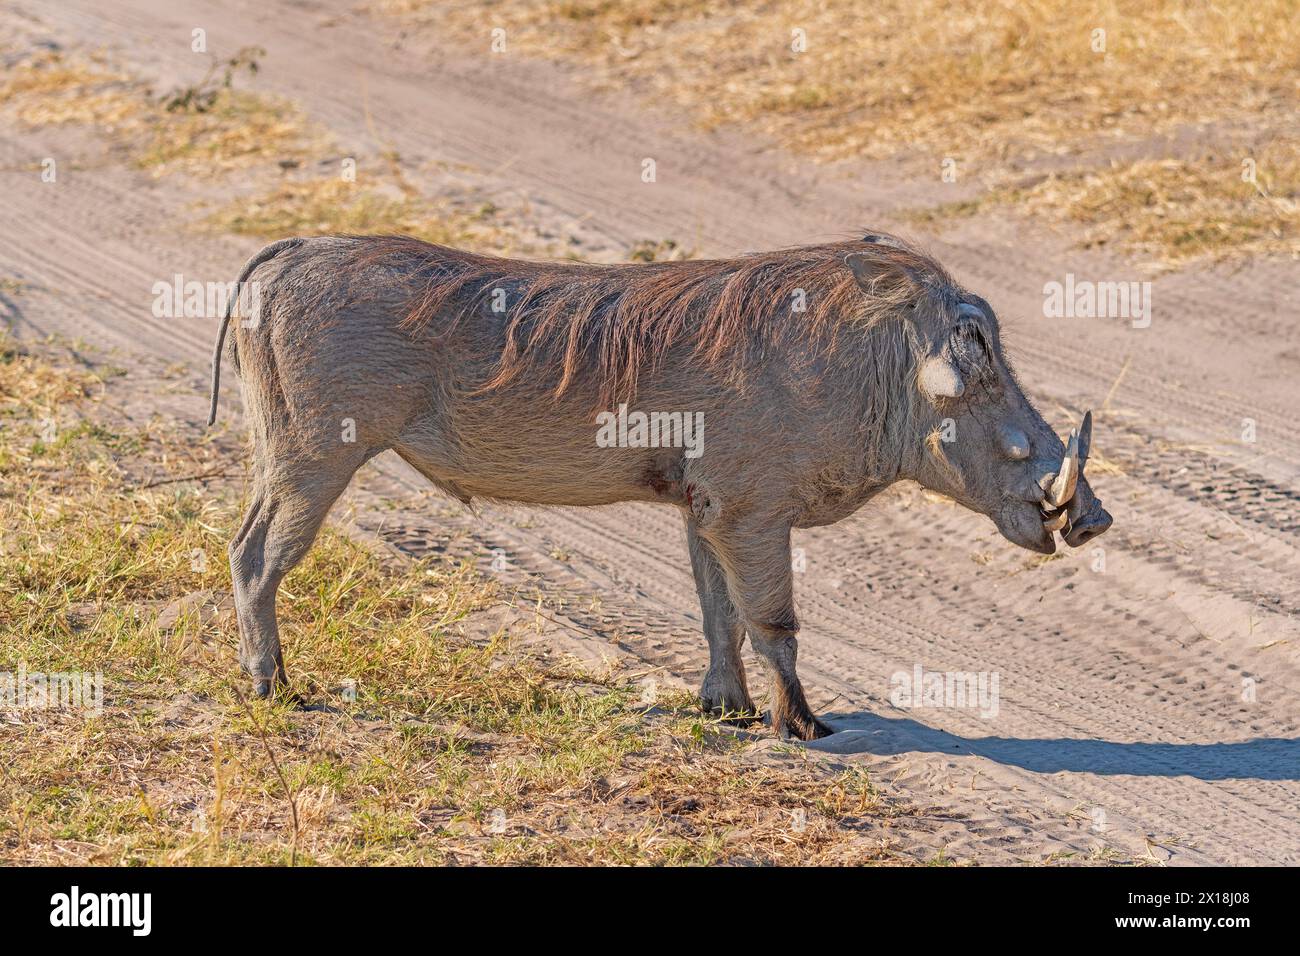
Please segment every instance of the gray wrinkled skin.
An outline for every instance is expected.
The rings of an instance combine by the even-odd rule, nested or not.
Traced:
[[[743,719],[755,714],[739,652],[747,633],[772,680],[772,725],[782,734],[810,740],[831,731],[810,712],[796,673],[797,623],[792,596],[790,530],[840,521],[895,481],[913,480],[991,518],[1008,541],[1043,554],[1056,548],[1038,505],[1061,462],[1063,443],[1024,396],[1004,358],[995,314],[984,300],[934,276],[918,276],[915,300],[864,323],[845,316],[834,351],[817,350],[789,319],[774,314],[763,360],[748,367],[743,381],[693,359],[685,347],[672,347],[640,376],[635,408],[704,412],[703,455],[686,459],[680,449],[603,448],[595,440],[599,393],[580,379],[556,398],[558,373],[541,364],[506,384],[483,392],[503,349],[503,320],[480,308],[440,330],[415,333],[400,324],[424,281],[401,257],[357,265],[376,238],[333,237],[280,242],[252,259],[240,280],[257,279],[263,291],[259,320],[253,328],[234,320],[230,351],[240,375],[254,451],[251,504],[230,549],[242,664],[262,696],[287,681],[276,623],[275,594],[282,579],[308,551],[324,519],[360,464],[391,448],[442,490],[463,501],[482,498],[538,505],[597,505],[628,501],[662,502],[683,513],[711,656],[700,697],[707,708]],[[1066,542],[1078,546],[1111,522],[1081,476],[1069,508]],[[870,243],[826,246],[830,270],[850,270],[861,284],[863,308],[874,285]],[[355,423],[355,442],[343,441],[347,419]]]

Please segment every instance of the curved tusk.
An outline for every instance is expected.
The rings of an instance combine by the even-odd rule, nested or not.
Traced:
[[[1067,445],[1060,469],[1048,493],[1048,497],[1053,506],[1059,508],[1068,503],[1074,494],[1080,469],[1079,452],[1079,441],[1077,433],[1072,429]]]
[[[1058,512],[1053,513],[1043,520],[1043,524],[1046,530],[1050,532],[1060,531],[1067,524],[1068,518],[1068,512],[1064,509]]]
[[[1088,410],[1083,418],[1079,431],[1079,467],[1081,473],[1090,454],[1092,426],[1092,413]]]

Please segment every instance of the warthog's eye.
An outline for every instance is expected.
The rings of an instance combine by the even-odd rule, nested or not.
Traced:
[[[973,322],[959,322],[953,329],[949,339],[948,349],[953,363],[968,384],[972,384],[983,377],[991,368],[992,364],[991,350],[982,330]]]

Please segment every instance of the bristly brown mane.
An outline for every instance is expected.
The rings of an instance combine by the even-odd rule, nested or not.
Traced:
[[[500,387],[543,361],[560,373],[555,395],[562,394],[580,376],[593,375],[606,402],[633,397],[640,373],[655,368],[672,348],[689,348],[689,355],[729,375],[738,373],[747,358],[761,357],[769,345],[796,335],[833,351],[843,322],[868,325],[952,284],[938,262],[893,237],[875,235],[863,240],[786,249],[726,259],[614,265],[511,260],[478,255],[429,244],[407,237],[387,237],[364,258],[375,263],[395,254],[415,258],[428,281],[411,306],[402,326],[413,333],[428,328],[445,335],[470,312],[489,307],[496,289],[506,290],[506,341],[496,373],[485,389]],[[865,292],[843,260],[849,253],[861,253],[878,268],[870,292]],[[793,308],[801,289],[804,312]]]

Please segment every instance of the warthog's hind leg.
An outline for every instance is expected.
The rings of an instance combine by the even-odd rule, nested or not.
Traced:
[[[265,466],[255,479],[251,504],[240,529],[229,548],[234,600],[240,633],[239,658],[243,670],[252,678],[253,692],[260,697],[268,696],[278,687],[288,686],[276,618],[276,592],[281,581],[302,559],[309,550],[328,511],[347,484],[361,460],[312,462],[294,461],[291,467]]]
[[[793,586],[789,538],[790,528],[772,520],[765,520],[710,536],[710,541],[726,574],[732,595],[750,636],[751,644],[763,659],[772,684],[772,727],[783,737],[792,736],[802,740],[811,740],[830,735],[833,730],[815,718],[808,705],[796,671],[798,625],[793,606]]]
[[[741,651],[745,634],[744,625],[729,596],[723,571],[706,543],[699,537],[694,517],[687,515],[686,530],[693,571],[702,611],[703,627],[710,651],[710,664],[700,691],[701,704],[706,712],[716,714],[742,726],[760,719],[748,691]]]

